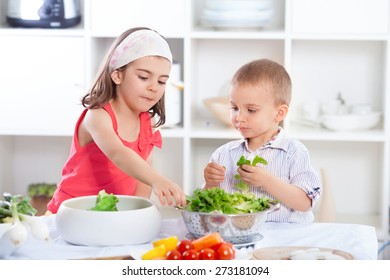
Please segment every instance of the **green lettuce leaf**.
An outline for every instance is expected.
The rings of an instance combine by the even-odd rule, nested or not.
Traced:
[[[272,204],[277,201],[271,200],[267,197],[258,198],[253,194],[237,192],[229,193],[220,188],[216,187],[215,188],[205,189],[196,189],[192,196],[187,196],[187,204],[185,208],[187,210],[195,212],[200,212],[209,213],[215,211],[225,214],[239,214],[259,212],[270,208]]]
[[[89,210],[98,211],[118,211],[116,205],[118,201],[118,199],[115,195],[106,193],[106,191],[105,190],[101,190],[98,195],[97,197],[95,206],[89,209]]]

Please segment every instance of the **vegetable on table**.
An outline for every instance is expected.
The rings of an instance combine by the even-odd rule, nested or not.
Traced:
[[[3,194],[4,200],[0,202],[0,223],[9,223],[12,225],[9,229],[0,239],[0,246],[5,248],[10,245],[16,246],[20,246],[27,240],[30,233],[37,239],[48,241],[50,240],[50,235],[48,227],[42,220],[34,216],[37,210],[31,206],[29,196],[13,195],[7,192]]]
[[[218,232],[214,232],[214,233],[209,234],[201,237],[193,241],[192,242],[193,245],[195,250],[200,251],[203,249],[210,248],[219,244],[223,242],[224,241],[221,236]]]
[[[191,240],[185,239],[184,239],[180,241],[179,242],[176,248],[181,254],[185,251],[192,249],[194,249],[194,247]]]
[[[175,249],[179,241],[178,237],[176,236],[171,236],[169,237],[155,241],[152,243],[154,247],[158,246],[162,244],[164,244],[164,245],[168,252],[169,251]]]
[[[221,244],[216,251],[216,255],[217,259],[222,260],[230,260],[234,258],[235,254],[235,253],[234,249],[230,246],[226,244]]]
[[[3,240],[10,241],[13,245],[17,246],[22,244],[27,240],[28,236],[28,231],[26,227],[22,224],[20,220],[19,215],[17,208],[17,203],[13,201],[13,198],[11,198],[11,202],[10,207],[12,218],[12,227],[4,234],[3,239]]]
[[[193,240],[187,239],[180,240],[177,244],[175,248],[168,250],[164,244],[168,240],[176,240],[178,236],[172,236],[152,242],[153,248],[146,252],[141,257],[142,260],[227,260],[234,259],[235,255],[235,250],[232,244],[225,241],[218,232],[214,232]]]
[[[266,165],[268,164],[267,160],[257,155],[255,157],[252,162],[249,160],[245,158],[246,157],[242,155],[237,163],[237,166],[241,167],[243,164],[255,166],[259,163]],[[242,180],[240,175],[239,174],[235,174],[237,175],[234,175],[234,178],[238,180],[238,183],[234,185],[236,189],[237,189],[243,192],[248,192],[249,189],[249,185]]]
[[[181,254],[177,249],[173,249],[173,250],[168,251],[165,256],[167,260],[180,260],[181,258]]]
[[[48,227],[41,219],[26,215],[22,215],[23,222],[30,228],[32,235],[36,238],[40,240],[49,241],[50,239],[50,232]]]
[[[207,248],[200,250],[199,255],[199,259],[202,260],[215,260],[216,258],[216,253],[214,249],[210,248]]]
[[[35,215],[37,211],[30,203],[30,198],[26,196],[20,195],[13,195],[7,192],[3,193],[4,200],[0,201],[0,223],[5,223],[12,222],[16,217],[16,212],[18,215],[22,214],[31,216]],[[16,211],[13,216],[12,209]]]
[[[142,255],[141,259],[144,260],[149,260],[160,259],[165,256],[166,252],[167,252],[166,248],[164,244],[162,244],[157,246],[156,246],[152,249],[148,251],[144,254]]]

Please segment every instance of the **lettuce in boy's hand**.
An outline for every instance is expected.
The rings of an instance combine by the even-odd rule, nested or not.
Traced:
[[[237,163],[237,166],[241,167],[244,164],[255,166],[257,165],[255,164],[261,163],[265,165],[269,164],[268,163],[265,159],[256,155],[252,162],[251,162],[243,156],[242,155]],[[249,185],[243,181],[241,180],[241,176],[238,174],[237,174],[233,177],[239,181],[238,183],[234,185],[236,189],[237,189],[243,192],[248,192],[249,188]]]
[[[112,194],[107,194],[105,190],[101,190],[98,195],[95,206],[89,209],[89,210],[98,211],[118,211],[116,205],[118,201],[118,198],[114,195],[111,193]]]

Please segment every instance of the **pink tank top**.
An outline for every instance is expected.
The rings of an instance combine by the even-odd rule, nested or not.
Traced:
[[[74,197],[93,195],[97,195],[100,190],[105,189],[107,193],[126,195],[134,195],[136,190],[137,180],[129,176],[124,172],[115,166],[104,154],[94,142],[92,142],[80,148],[77,136],[80,124],[85,116],[87,109],[85,109],[79,118],[76,125],[69,157],[62,170],[62,178],[52,199],[47,206],[49,211],[56,213],[62,201]],[[150,154],[154,146],[161,148],[162,144],[162,138],[159,131],[152,133],[150,114],[146,112],[140,114],[140,132],[136,141],[132,142],[128,142],[120,138],[118,134],[116,117],[109,103],[103,107],[111,117],[114,130],[125,146],[133,150],[146,160]]]

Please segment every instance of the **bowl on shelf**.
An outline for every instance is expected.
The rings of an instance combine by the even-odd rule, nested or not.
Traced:
[[[56,227],[62,238],[67,242],[78,245],[93,246],[108,246],[135,245],[149,242],[157,236],[161,228],[162,219],[160,211],[154,203],[148,199],[134,196],[116,195],[118,199],[117,207],[119,211],[99,211],[87,210],[95,206],[97,195],[93,196],[86,196],[68,199],[62,203],[56,215]]]
[[[321,122],[323,126],[331,130],[338,131],[367,130],[373,128],[379,124],[381,117],[381,112],[371,112],[364,114],[356,114],[348,113],[350,114],[321,115]]]
[[[204,9],[200,15],[200,21],[203,26],[221,29],[228,28],[226,29],[245,28],[261,28],[267,25],[274,13],[272,0],[206,0]]]
[[[208,26],[221,29],[225,28],[229,29],[230,28],[260,28],[265,26],[270,20],[272,18],[273,12],[272,10],[258,11],[213,11],[205,10],[200,17],[201,21],[204,26]]]
[[[230,117],[230,98],[228,97],[211,97],[213,98],[208,98],[203,100],[203,102],[208,111],[212,113],[214,117],[215,117],[222,123],[226,126],[232,128],[233,128]]]
[[[179,208],[175,208],[181,212],[183,220],[187,229],[193,238],[198,238],[213,232],[219,232],[222,238],[226,241],[235,245],[240,245],[253,243],[262,239],[263,237],[260,232],[267,219],[267,215],[272,212],[276,211],[280,209],[280,203],[272,205],[269,209],[259,212],[244,214],[227,214],[211,213],[195,212]]]
[[[205,3],[205,7],[206,9],[217,10],[236,10],[234,11],[241,10],[261,10],[272,9],[273,7],[273,0],[206,0]]]

